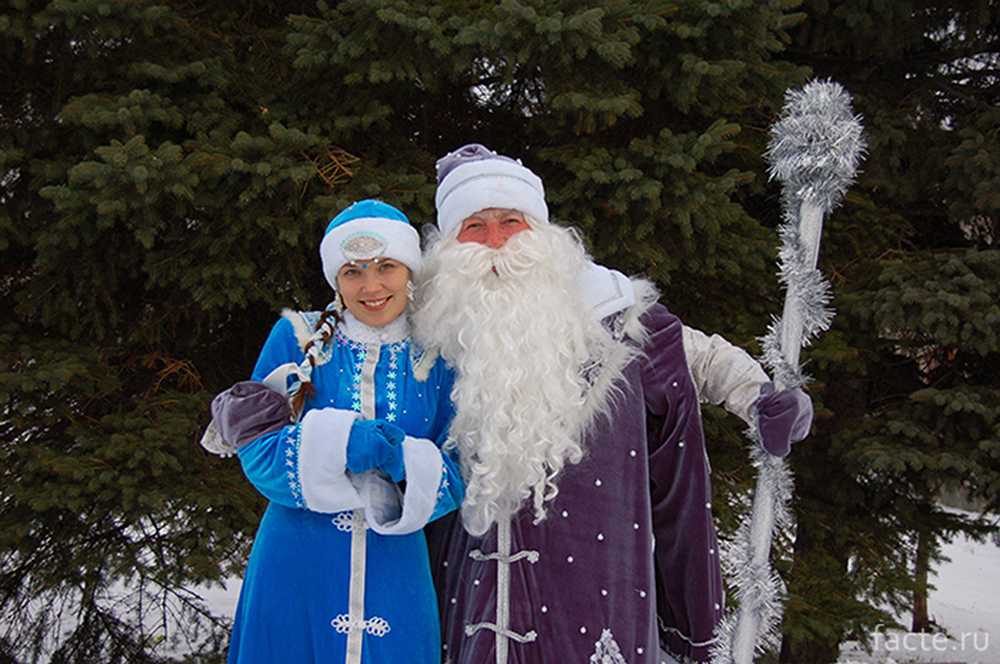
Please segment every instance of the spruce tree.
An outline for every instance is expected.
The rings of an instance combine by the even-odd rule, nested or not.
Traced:
[[[267,328],[281,307],[316,308],[327,301],[315,249],[326,218],[356,198],[378,196],[402,207],[418,222],[433,218],[434,159],[463,143],[475,140],[526,159],[545,179],[555,216],[585,232],[597,258],[658,280],[671,307],[697,324],[746,341],[763,326],[772,237],[750,212],[768,117],[802,71],[779,60],[796,2],[619,2],[590,7],[568,2],[435,3],[387,2],[201,4],[177,2],[18,1],[0,15],[5,88],[2,100],[0,247],[3,252],[3,303],[10,314],[2,329],[3,502],[0,506],[1,606],[7,655],[28,660],[49,651],[60,661],[150,661],[164,656],[162,623],[206,624],[189,587],[239,572],[263,501],[252,492],[233,461],[210,458],[196,446],[212,393],[247,375]],[[60,606],[74,617],[70,634],[60,631]]]
[[[914,620],[904,628],[931,629],[926,609],[929,576],[941,542],[959,532],[983,536],[988,523],[943,512],[936,503],[943,487],[960,486],[994,511],[1000,499],[1000,383],[997,379],[998,276],[996,171],[999,146],[996,121],[998,14],[990,2],[829,3],[817,0],[806,4],[807,19],[797,30],[787,56],[843,83],[855,96],[856,109],[864,116],[871,152],[859,183],[827,230],[821,268],[834,277],[836,328],[810,353],[818,380],[813,392],[822,403],[812,443],[797,450],[792,461],[798,476],[797,533],[782,661],[803,664],[835,662],[838,644],[848,636],[866,640],[877,625],[893,622],[880,608],[887,605],[898,615],[913,610]]]
[[[855,90],[873,138],[872,156],[861,188],[832,220],[823,252],[840,297],[838,327],[812,354],[821,402],[818,439],[795,450],[803,494],[788,624],[791,639],[834,638],[878,615],[867,601],[907,590],[913,581],[880,573],[911,555],[903,545],[921,518],[898,507],[899,497],[996,466],[984,427],[992,426],[993,372],[962,373],[997,361],[988,318],[971,295],[996,270],[986,238],[995,236],[997,158],[995,121],[917,79],[924,96],[885,95],[884,81],[856,75],[880,41],[818,2],[730,0],[622,1],[594,4],[510,0],[463,3],[349,0],[343,2],[219,3],[87,0],[17,1],[0,14],[0,49],[5,85],[0,102],[0,297],[8,314],[0,329],[0,413],[3,499],[0,503],[0,648],[21,661],[47,650],[59,661],[156,661],[166,657],[159,599],[174,613],[168,624],[205,627],[189,648],[210,658],[224,643],[226,625],[205,618],[191,587],[240,572],[263,502],[244,480],[235,461],[211,458],[197,446],[212,394],[247,375],[270,324],[282,307],[321,308],[329,297],[316,252],[328,217],[358,197],[379,197],[400,206],[418,223],[433,219],[434,160],[473,140],[522,159],[544,178],[554,218],[581,229],[598,261],[655,279],[667,305],[691,324],[751,347],[780,303],[773,267],[778,198],[760,157],[784,88],[803,82],[810,68]],[[715,481],[724,526],[733,525],[751,476],[735,419],[708,413]],[[933,433],[961,443],[964,467],[948,469],[929,444],[918,448],[934,472],[893,466],[899,437],[871,426],[871,420],[913,422],[914,441]],[[920,13],[922,23],[877,57],[896,64],[915,37],[941,28],[948,8]],[[938,346],[952,382],[926,383],[918,350]],[[958,261],[940,287],[905,280],[911,269],[929,276],[943,250]],[[908,336],[948,306],[974,324],[937,325],[928,341]],[[838,606],[833,623],[802,604],[809,583]],[[832,500],[821,491],[819,469],[832,468],[848,499]],[[898,520],[906,525],[870,548],[863,536]],[[57,611],[62,602],[75,617],[70,634],[60,632]],[[823,56],[848,50],[852,66],[839,70]],[[885,505],[880,525],[866,524],[869,504]],[[892,309],[904,287],[920,301]],[[849,585],[842,581],[850,558],[862,561]],[[961,30],[990,24],[972,14]],[[995,497],[996,486],[971,486]],[[941,37],[942,53],[958,48]],[[971,435],[983,444],[969,455]],[[943,179],[933,169],[952,164]]]

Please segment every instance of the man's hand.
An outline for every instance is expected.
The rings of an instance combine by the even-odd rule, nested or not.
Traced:
[[[401,482],[405,477],[405,470],[402,444],[406,434],[399,427],[385,421],[377,420],[356,420],[351,429],[348,440],[346,468],[353,473],[360,473],[372,470],[382,471],[394,482]]]
[[[767,452],[775,456],[784,457],[789,453],[792,443],[802,441],[808,434],[813,420],[813,407],[809,396],[801,389],[775,391],[774,383],[763,384],[756,405],[758,420],[758,429],[762,445]]]

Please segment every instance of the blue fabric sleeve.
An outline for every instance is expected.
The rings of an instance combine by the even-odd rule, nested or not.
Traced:
[[[291,508],[304,508],[301,480],[298,469],[298,456],[301,434],[301,424],[287,425],[279,430],[262,436],[239,449],[237,453],[245,475],[258,491],[271,501]]]
[[[443,474],[434,511],[428,521],[433,521],[459,508],[464,498],[465,487],[457,451],[444,449],[444,445],[447,440],[451,422],[454,416],[454,408],[450,396],[454,378],[454,372],[439,358],[434,370],[433,378],[439,381],[441,397],[435,419],[435,429],[438,433],[435,442],[442,455]]]
[[[460,465],[457,458],[457,454],[441,449],[443,473],[434,510],[428,522],[433,521],[459,508],[464,498],[465,485],[461,475]]]
[[[237,453],[245,475],[258,491],[270,500],[288,507],[303,507],[301,483],[298,473],[298,452],[301,432],[300,425],[295,424],[264,435],[243,446]],[[261,381],[277,367],[290,362],[300,362],[305,358],[299,347],[291,321],[282,316],[274,325],[260,352],[252,374],[252,380]]]

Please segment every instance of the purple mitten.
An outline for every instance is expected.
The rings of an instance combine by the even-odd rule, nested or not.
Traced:
[[[774,384],[769,382],[761,386],[760,394],[755,405],[758,417],[758,431],[762,445],[767,452],[775,456],[784,457],[789,453],[792,443],[803,440],[809,433],[813,417],[813,408],[810,398],[801,388],[790,390],[775,391]]]
[[[291,411],[287,398],[258,381],[241,381],[214,397],[211,406],[213,421],[222,439],[234,448],[238,448],[263,435],[279,429],[290,422]]]

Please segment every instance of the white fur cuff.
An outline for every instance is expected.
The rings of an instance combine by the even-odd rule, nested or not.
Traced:
[[[412,533],[422,528],[430,518],[436,505],[444,466],[440,451],[431,441],[407,436],[403,443],[404,460],[406,476],[406,490],[402,497],[402,512],[398,517],[389,510],[371,509],[375,506],[369,506],[366,510],[366,516],[369,527],[376,532],[383,535],[398,535]],[[393,518],[387,521],[382,520],[385,516],[391,514]]]
[[[303,498],[307,508],[315,512],[331,513],[363,507],[363,502],[346,473],[346,449],[351,428],[358,414],[352,411],[327,408],[307,412],[303,419],[301,427],[301,442],[298,459]]]

